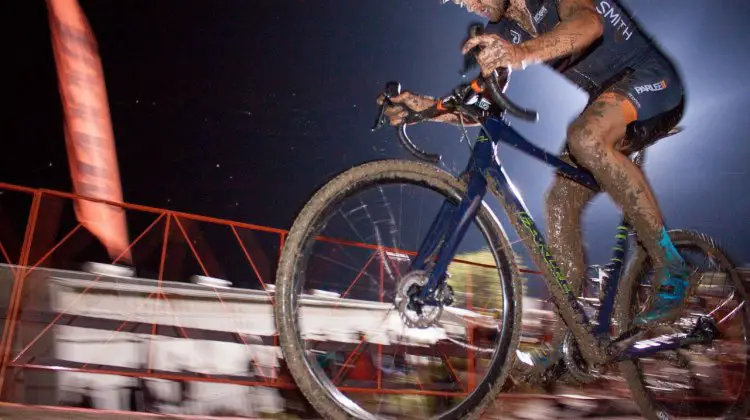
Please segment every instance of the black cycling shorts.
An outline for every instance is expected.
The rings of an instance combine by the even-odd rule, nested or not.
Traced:
[[[637,121],[645,121],[676,108],[682,101],[684,92],[682,82],[675,72],[670,62],[662,55],[656,51],[651,51],[640,59],[637,64],[633,65],[625,75],[605,90],[607,91],[616,92],[628,97],[631,102],[635,107],[637,112]]]
[[[593,102],[602,94],[608,92],[617,93],[628,98],[635,108],[636,112],[636,119],[628,125],[626,137],[628,152],[636,151],[647,147],[660,137],[667,134],[681,120],[684,110],[684,88],[680,79],[669,60],[657,50],[653,50],[644,54],[639,60],[600,86],[592,86],[575,74],[574,77],[590,95],[589,103]]]

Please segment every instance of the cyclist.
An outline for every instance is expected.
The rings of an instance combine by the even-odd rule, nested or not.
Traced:
[[[628,158],[628,154],[645,148],[676,125],[682,117],[684,100],[683,85],[672,63],[616,0],[451,0],[470,11],[489,19],[483,34],[468,40],[463,47],[464,55],[479,45],[477,61],[485,77],[497,68],[520,69],[532,64],[543,63],[549,65],[588,93],[590,98],[585,110],[569,126],[562,157],[589,170],[601,186],[622,209],[654,263],[656,292],[649,302],[649,309],[635,319],[636,325],[673,320],[679,315],[688,289],[688,270],[667,234],[657,201],[641,170]],[[565,275],[578,292],[585,272],[585,265],[579,218],[585,206],[596,195],[593,191],[558,174],[547,196],[546,205],[549,244]],[[392,125],[398,125],[406,115],[404,106],[419,112],[436,104],[433,98],[405,92],[392,99],[397,105],[386,107]],[[433,121],[458,123],[457,115],[449,114],[437,117]]]

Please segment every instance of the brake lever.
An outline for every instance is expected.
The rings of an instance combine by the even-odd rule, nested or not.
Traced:
[[[379,109],[379,113],[377,119],[375,123],[371,129],[373,132],[385,125],[386,121],[385,109],[387,105],[394,105],[390,99],[401,94],[401,84],[395,81],[391,81],[386,84],[383,94],[384,98],[383,102]]]
[[[466,78],[469,72],[474,69],[478,67],[479,63],[478,64],[477,56],[480,51],[480,47],[478,46],[471,49],[468,53],[464,55],[464,61],[462,70],[459,73],[462,78]],[[472,38],[482,33],[483,31],[483,25],[478,23],[472,23],[469,28],[469,37]]]
[[[398,137],[402,146],[415,157],[426,162],[436,164],[441,160],[441,156],[436,154],[427,153],[415,145],[406,132],[406,125],[420,122],[433,116],[435,109],[430,109],[419,112],[409,110],[408,107],[404,107],[408,114],[397,128]],[[401,94],[401,85],[397,82],[393,81],[387,83],[383,93],[384,99],[381,105],[377,119],[371,130],[372,132],[382,127],[386,123],[385,108],[388,105],[394,105],[390,98]]]
[[[533,110],[520,107],[511,101],[503,94],[508,82],[507,73],[505,75],[505,82],[501,87],[500,79],[502,78],[497,69],[488,77],[481,77],[485,83],[485,88],[489,90],[490,95],[496,103],[508,113],[524,120],[534,122],[538,120],[538,113]],[[473,38],[483,33],[483,27],[478,24],[472,24],[469,29],[469,37]],[[478,45],[470,51],[469,55],[476,57],[481,49]]]

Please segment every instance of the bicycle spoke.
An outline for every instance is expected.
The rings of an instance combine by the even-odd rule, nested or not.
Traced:
[[[422,277],[415,283],[405,283],[413,254],[422,242],[404,243],[400,240],[425,235],[422,222],[435,218],[445,197],[421,186],[397,183],[392,185],[382,184],[352,194],[327,211],[326,223],[315,223],[322,229],[306,235],[336,239],[332,241],[315,241],[307,250],[298,270],[306,274],[296,280],[301,283],[294,290],[305,291],[315,286],[334,294],[326,316],[331,320],[316,347],[326,354],[310,353],[315,341],[304,341],[311,363],[320,364],[323,371],[311,372],[323,383],[330,382],[330,389],[340,389],[341,395],[367,411],[408,418],[419,413],[439,416],[451,406],[464,403],[468,393],[488,392],[482,383],[496,379],[486,375],[497,348],[493,343],[500,334],[488,335],[481,343],[472,341],[472,330],[488,327],[447,314],[438,306],[423,304],[421,315],[406,302],[405,311],[426,321],[416,326],[392,301],[397,293],[411,293],[409,287],[422,284]],[[486,235],[472,223],[464,240],[459,246],[459,253],[479,248],[494,260],[494,249],[509,248],[503,241],[488,241]],[[498,268],[475,268],[466,264],[467,270],[487,272],[486,283],[498,284]],[[354,342],[340,338],[344,332],[353,330],[362,335]],[[492,321],[498,331],[507,326],[503,319]],[[368,249],[357,249],[357,243],[368,243]],[[445,317],[452,317],[449,325],[441,321]],[[459,309],[463,304],[463,300],[452,304]],[[478,300],[489,301],[489,297],[481,296]],[[467,384],[465,375],[474,376]],[[464,310],[473,315],[473,309],[469,307]],[[458,281],[470,281],[460,275]]]

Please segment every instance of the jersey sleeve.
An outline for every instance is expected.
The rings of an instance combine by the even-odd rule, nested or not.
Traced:
[[[533,37],[514,20],[504,18],[499,21],[494,23],[488,23],[485,28],[485,33],[491,34],[495,34],[508,41],[514,44],[519,44],[532,39]],[[567,60],[564,58],[559,58],[543,63],[544,64],[556,69],[560,69],[566,67]]]
[[[494,23],[488,23],[485,28],[485,33],[491,34],[495,34],[508,41],[514,44],[519,44],[529,40],[532,38],[529,33],[524,30],[515,21],[505,18],[504,18],[499,21]]]

